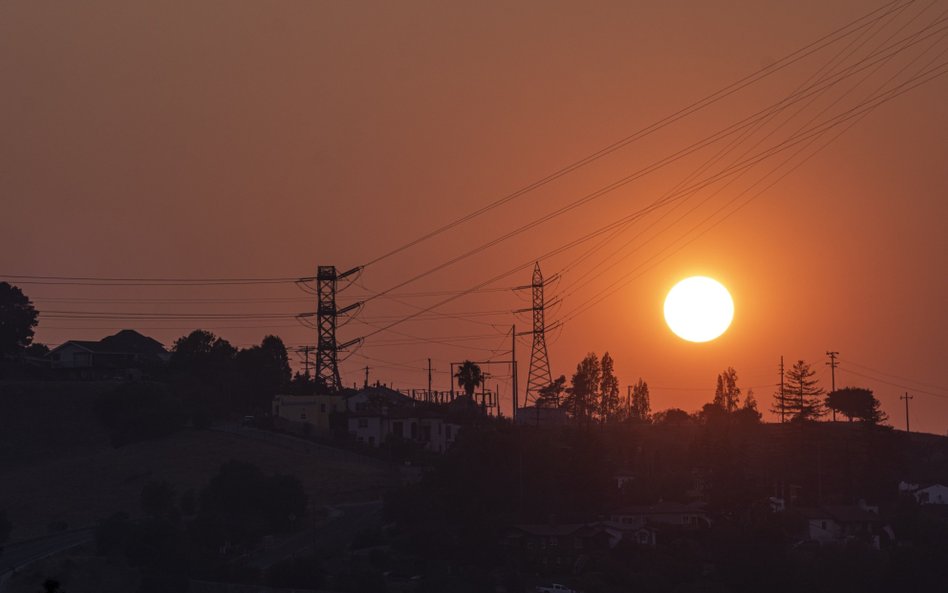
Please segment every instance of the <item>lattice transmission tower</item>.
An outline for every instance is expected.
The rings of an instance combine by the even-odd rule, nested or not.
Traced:
[[[538,261],[534,270],[532,284],[518,288],[529,288],[532,292],[532,307],[517,312],[532,311],[533,323],[532,333],[532,340],[531,358],[527,386],[524,399],[524,404],[535,403],[540,394],[540,390],[546,387],[552,383],[552,377],[547,346],[545,337],[547,329],[545,322],[545,311],[546,307],[544,291],[545,286],[555,278],[549,280],[545,282]]]
[[[338,352],[358,342],[358,339],[342,344],[337,344],[336,333],[339,316],[361,306],[361,302],[354,303],[341,309],[337,309],[336,300],[338,281],[347,277],[362,269],[357,267],[337,275],[335,266],[318,266],[316,279],[317,287],[317,339],[315,369],[315,378],[330,392],[338,392],[342,386],[338,365]]]

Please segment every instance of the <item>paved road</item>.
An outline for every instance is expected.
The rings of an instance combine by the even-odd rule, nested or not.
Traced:
[[[12,571],[57,553],[94,540],[94,528],[85,528],[19,542],[7,544],[0,555],[0,591],[4,591],[4,584]]]

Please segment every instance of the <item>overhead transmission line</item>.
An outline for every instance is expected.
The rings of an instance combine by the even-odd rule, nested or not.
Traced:
[[[750,170],[746,170],[733,177],[683,214],[659,232],[646,239],[636,247],[608,265],[602,271],[610,269],[677,224],[681,222],[687,217]],[[563,297],[573,293],[569,289],[578,285],[586,277],[595,272],[609,261],[634,243],[638,237],[633,237],[598,263],[586,269],[580,276],[573,279],[567,288],[568,292]],[[886,65],[886,62],[881,62],[863,78],[811,118],[804,126],[811,124]],[[781,123],[744,152],[741,156],[745,156],[752,150],[782,127],[788,123],[816,101],[817,97],[813,96],[807,104],[801,107],[787,119]],[[901,68],[874,91],[877,93],[900,75],[944,39],[944,33],[941,38],[937,39],[932,45]],[[596,250],[602,247],[619,233],[623,231],[636,221],[632,221],[629,225],[622,226],[606,240],[597,245],[566,266],[560,273],[564,273],[567,269],[588,258]],[[750,187],[745,189],[728,203],[732,203],[738,198],[778,170],[779,166],[758,180]],[[648,229],[654,226],[681,206],[684,202],[680,202],[671,209],[666,211],[655,221],[646,228]],[[935,2],[931,2],[922,12],[915,15],[909,22],[904,24],[885,41],[888,41],[921,15],[924,11],[931,7]],[[730,153],[739,139],[724,149]],[[716,159],[725,151],[723,150],[711,159]],[[794,158],[796,154],[788,158],[784,163],[785,164]],[[680,182],[673,190],[681,187]],[[694,174],[688,177],[693,178]]]
[[[598,160],[669,125],[687,117],[749,86],[786,68],[866,27],[871,25],[914,1],[894,0],[842,26],[766,66],[730,84],[627,136],[589,155],[560,168],[546,176],[469,213],[401,245],[366,262],[363,267],[375,264],[435,237],[550,183],[582,167]]]
[[[0,278],[8,278],[20,284],[57,285],[114,286],[206,286],[229,285],[273,284],[292,284],[313,279],[306,277],[232,278],[154,278],[116,277],[89,277],[47,276],[0,274]]]
[[[842,60],[850,56],[901,14],[910,4],[906,4],[887,15],[888,21],[877,29],[874,22],[872,27],[865,29],[842,48],[816,71],[794,89],[793,93],[801,92],[813,79],[823,80],[827,77],[823,73],[829,71]],[[782,113],[782,110],[775,110],[767,117],[759,120],[752,126],[747,128],[729,143],[709,158],[697,168],[671,188],[666,194],[679,189],[728,155],[746,140]],[[559,274],[564,275],[570,270],[595,254],[637,222],[633,221],[618,228],[601,241],[560,269]],[[592,274],[606,262],[634,242],[637,237],[633,237],[618,249],[595,265],[587,268],[580,276],[571,280],[570,286],[575,286],[584,278]],[[679,208],[681,202],[669,210],[666,210],[652,226]],[[795,116],[817,100],[817,96],[813,96],[807,104],[796,111]],[[918,17],[920,13],[890,36],[889,40]],[[755,146],[777,131],[780,125],[758,141]],[[700,203],[706,202],[724,188],[720,188]],[[727,183],[725,187],[744,174],[743,172]],[[783,123],[790,121],[793,115]],[[696,210],[696,206],[689,212]]]
[[[881,95],[863,102],[846,111],[767,149],[754,157],[732,166],[700,183],[681,191],[673,199],[678,199],[738,171],[753,165],[799,144],[818,137],[835,128],[855,118],[863,115],[883,104],[948,72],[945,67],[948,63],[944,63],[925,71]],[[468,290],[477,290],[509,276],[531,265],[538,259],[544,259],[592,239],[626,221],[631,218],[643,216],[671,201],[670,197],[662,203],[653,203],[619,220],[608,224],[586,235],[554,249],[537,258],[533,258],[509,270],[473,286]],[[433,310],[467,294],[466,290],[382,327],[362,337],[365,339],[394,327],[423,313]]]
[[[613,294],[619,289],[683,248],[725,220],[778,183],[782,179],[804,164],[808,160],[824,149],[869,113],[873,109],[890,100],[938,77],[948,73],[948,62],[945,62],[900,85],[897,93],[847,118],[840,123],[856,118],[844,129],[811,154],[782,174],[776,179],[740,204],[730,212],[680,245],[673,251],[657,261],[652,262],[661,252],[622,276],[592,298],[568,313],[562,321],[566,323]],[[727,203],[681,236],[675,242],[682,240],[690,233],[694,232],[742,196],[746,191],[740,193]],[[668,246],[664,252],[673,246]]]
[[[719,141],[752,125],[761,118],[766,118],[775,110],[781,110],[823,91],[899,53],[944,30],[943,28],[924,36],[920,35],[937,24],[941,24],[946,19],[942,19],[909,37],[865,57],[829,79],[815,83],[802,91],[793,94],[750,116],[736,122],[672,154],[650,164],[578,199],[568,203],[531,221],[396,284],[368,298],[366,302],[380,297],[457,263],[595,200]]]

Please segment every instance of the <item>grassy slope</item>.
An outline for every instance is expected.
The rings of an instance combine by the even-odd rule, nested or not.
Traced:
[[[138,514],[140,489],[147,480],[168,480],[180,493],[193,487],[197,492],[225,461],[233,459],[251,462],[269,473],[295,474],[302,480],[311,500],[317,505],[376,496],[391,475],[374,464],[367,465],[349,457],[343,460],[326,453],[306,453],[234,435],[211,431],[187,430],[166,438],[112,448],[92,409],[98,395],[113,385],[97,383],[0,383],[0,508],[5,508],[13,524],[12,541],[44,534],[51,521],[65,521],[71,527],[88,526],[118,510]]]

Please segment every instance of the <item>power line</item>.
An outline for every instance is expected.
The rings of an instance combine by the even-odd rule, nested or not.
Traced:
[[[9,278],[20,284],[55,285],[108,286],[207,286],[230,285],[271,284],[291,284],[303,281],[311,280],[311,278],[291,277],[249,278],[169,278],[95,277],[44,276],[28,275],[0,274],[0,277]]]
[[[601,188],[435,266],[404,280],[366,300],[370,301],[466,259],[498,244],[591,202],[626,185],[754,124],[762,118],[768,117],[776,110],[782,110],[807,98],[823,92],[842,81],[900,53],[944,30],[944,28],[923,36],[924,32],[944,21],[942,19],[889,46],[876,51],[851,65],[835,76],[818,82],[777,102],[769,107],[730,125],[680,150]],[[848,110],[815,127],[797,134],[750,159],[726,169],[699,185],[697,189],[741,171],[816,134],[825,133],[820,128],[825,126],[834,127],[853,116],[845,116],[853,110]],[[676,199],[693,192],[694,186],[688,190],[680,192]],[[673,199],[655,201],[660,206]],[[843,118],[834,123],[836,118]]]
[[[459,225],[465,223],[547,184],[661,129],[709,106],[767,77],[880,20],[889,14],[898,10],[903,3],[899,0],[895,0],[862,16],[768,65],[669,115],[581,159],[559,169],[548,175],[478,209],[383,254],[365,263],[364,268],[372,265],[446,232]]]

